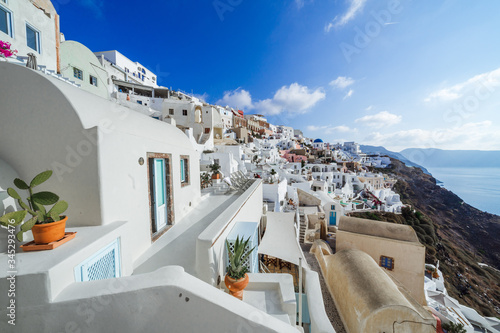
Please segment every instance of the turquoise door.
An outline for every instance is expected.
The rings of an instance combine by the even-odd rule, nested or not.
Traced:
[[[166,184],[165,169],[165,160],[160,158],[154,158],[153,176],[154,196],[155,204],[154,202],[155,224],[154,228],[157,232],[167,224]]]
[[[329,225],[336,225],[336,212],[330,211]]]

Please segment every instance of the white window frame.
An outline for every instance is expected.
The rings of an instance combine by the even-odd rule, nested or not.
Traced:
[[[98,87],[98,82],[97,77],[94,76],[89,74],[89,83],[93,86]],[[95,85],[92,79],[93,77],[95,80]]]
[[[26,28],[29,28],[36,33],[37,40],[36,38],[37,49],[32,49],[35,51],[40,54],[43,52],[41,52],[42,48],[41,37],[41,32],[31,24],[28,22],[26,22],[25,25]],[[27,43],[27,35],[26,37],[26,43],[27,47],[31,48]]]
[[[14,31],[13,18],[13,14],[11,10],[1,5],[0,4],[0,8],[6,12],[8,17],[7,27],[8,31],[7,33],[2,30],[1,32],[6,34],[7,35],[12,38],[14,38]],[[4,3],[6,3],[5,1]]]

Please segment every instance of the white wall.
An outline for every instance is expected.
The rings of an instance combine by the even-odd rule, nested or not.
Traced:
[[[18,313],[15,330],[21,332],[165,332],[297,332],[294,326],[289,325],[203,282],[184,272],[183,268],[176,266],[169,266],[148,274],[115,279],[95,281],[75,284],[58,297],[54,303],[39,305],[23,304],[22,311]],[[13,328],[3,319],[0,323],[0,332],[10,332]],[[6,319],[6,310],[2,307],[0,314]]]
[[[254,180],[254,183],[240,196],[231,205],[224,213],[214,220],[215,221],[198,236],[196,243],[196,266],[197,276],[202,280],[210,284],[215,285],[219,276],[223,279],[224,265],[224,256],[225,240],[235,224],[238,222],[260,222],[262,211],[262,180]]]
[[[7,9],[12,12],[12,27],[13,25],[12,37],[0,30],[0,39],[4,41],[12,44],[12,49],[18,49],[17,56],[27,56],[28,53],[35,53],[38,65],[45,65],[48,69],[57,70],[57,63],[56,40],[60,36],[56,36],[56,16],[52,6],[50,6],[53,11],[48,17],[42,10],[36,8],[29,0],[10,0],[5,3],[0,0],[0,6]],[[41,49],[39,53],[27,46],[26,29],[26,24],[29,24],[31,27],[40,32],[40,45]]]
[[[123,69],[127,72],[128,78],[130,81],[153,87],[158,87],[157,82],[157,76],[138,62],[134,62],[116,50],[106,51],[95,52],[96,56],[104,55],[105,58],[112,62],[119,67]],[[145,70],[145,74],[141,73],[143,68]],[[141,77],[137,76],[140,72]],[[144,75],[144,80],[142,79],[142,75]],[[139,67],[141,71],[138,70]]]
[[[176,127],[147,117],[58,80],[40,74],[27,68],[0,62],[0,86],[6,88],[0,90],[0,98],[11,112],[0,113],[0,124],[7,124],[0,132],[0,156],[23,178],[29,180],[43,170],[54,169],[54,175],[41,189],[52,190],[69,203],[68,216],[68,226],[108,225],[116,221],[130,221],[134,227],[132,244],[121,244],[126,247],[131,245],[136,251],[130,254],[133,261],[151,244],[147,153],[163,153],[171,155],[174,222],[181,220],[189,211],[195,208],[200,199],[199,157],[186,136]],[[190,162],[190,185],[180,186],[180,155],[188,155]],[[17,88],[22,85],[29,89],[30,95]],[[139,158],[144,158],[144,165],[139,164]]]

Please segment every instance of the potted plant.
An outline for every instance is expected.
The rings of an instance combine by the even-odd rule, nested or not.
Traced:
[[[246,249],[250,240],[250,237],[245,241],[238,236],[234,245],[234,250],[230,251],[230,243],[226,240],[226,245],[228,250],[229,264],[227,267],[227,272],[225,278],[225,284],[231,294],[241,300],[243,297],[243,291],[249,283],[249,279],[247,273],[248,269],[244,262],[250,255],[255,248],[255,247],[247,251]]]
[[[221,167],[220,166],[219,164],[215,163],[210,165],[210,168],[212,172],[212,179],[220,179],[221,177],[221,175],[219,171]]]
[[[47,244],[59,240],[64,237],[67,216],[60,216],[69,207],[66,201],[59,201],[59,196],[51,192],[44,191],[36,193],[32,192],[34,188],[48,180],[52,176],[52,171],[48,170],[41,173],[34,177],[29,185],[18,177],[14,181],[14,185],[19,189],[28,191],[27,204],[21,199],[21,196],[12,188],[8,188],[7,192],[13,198],[17,200],[22,210],[11,212],[6,214],[0,218],[0,224],[8,227],[9,225],[14,226],[20,225],[20,230],[16,235],[17,241],[22,242],[24,233],[32,229],[35,244]],[[29,220],[24,221],[28,213],[32,216]],[[50,209],[44,206],[52,206]]]

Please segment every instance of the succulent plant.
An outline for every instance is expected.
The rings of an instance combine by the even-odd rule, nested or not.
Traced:
[[[236,280],[243,278],[248,271],[247,267],[244,263],[249,256],[255,248],[255,247],[247,251],[246,249],[250,240],[250,236],[245,242],[242,236],[241,241],[238,235],[232,252],[230,249],[230,244],[226,239],[226,244],[228,251],[229,260],[229,264],[227,268],[227,275]]]
[[[10,225],[15,226],[22,224],[19,232],[15,235],[19,242],[23,241],[23,233],[29,231],[36,224],[42,224],[55,222],[60,220],[60,215],[67,210],[68,206],[67,202],[63,200],[59,201],[59,196],[51,192],[46,191],[34,193],[33,189],[46,181],[52,176],[52,171],[48,170],[41,173],[34,177],[29,185],[24,181],[18,178],[14,179],[14,185],[21,190],[27,190],[29,194],[27,198],[26,204],[14,188],[8,188],[7,193],[13,198],[17,200],[22,210],[11,212],[6,214],[0,218],[0,224],[7,227]],[[28,213],[33,217],[28,220],[24,221]],[[53,205],[50,209],[44,207]]]

